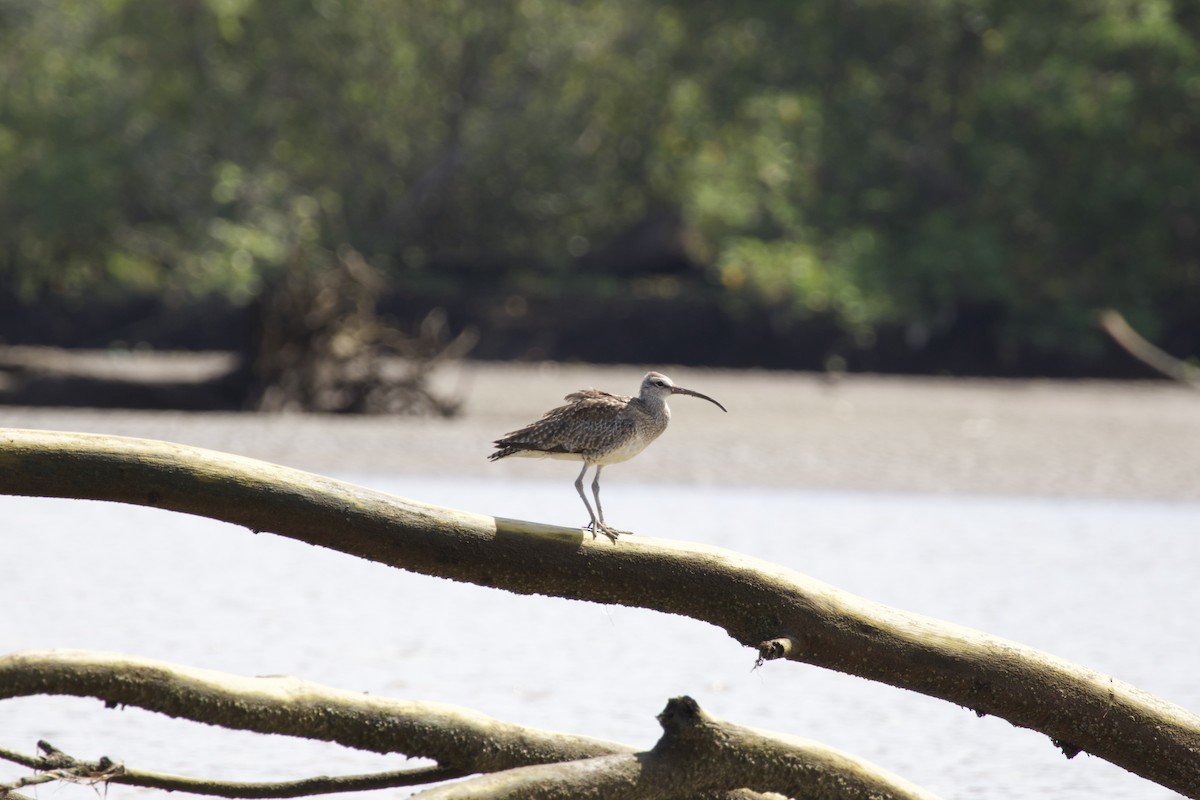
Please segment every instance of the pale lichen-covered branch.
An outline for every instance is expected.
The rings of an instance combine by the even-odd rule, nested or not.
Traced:
[[[493,771],[522,765],[571,760],[603,754],[632,752],[631,747],[599,739],[558,733],[502,722],[465,708],[445,704],[399,700],[331,688],[289,676],[244,677],[124,654],[71,650],[20,651],[0,658],[0,699],[45,694],[95,697],[110,705],[130,705],[171,716],[229,728],[334,742],[360,750],[431,758],[443,766],[456,767],[470,772]]]
[[[415,796],[421,800],[538,800],[567,797],[579,800],[635,800],[639,798],[697,798],[733,787],[810,800],[860,800],[886,798],[901,800],[932,800],[932,794],[865,761],[812,741],[768,733],[716,719],[703,712],[690,697],[672,699],[659,717],[665,734],[651,751],[637,754],[613,755],[562,765],[525,767],[426,790]]]
[[[763,653],[826,667],[929,695],[1042,732],[1068,751],[1078,748],[1188,796],[1200,797],[1200,717],[1122,682],[1018,643],[868,601],[789,569],[721,549],[642,536],[595,543],[581,531],[439,508],[263,462],[169,443],[75,433],[5,430],[0,431],[0,493],[113,500],[201,515],[289,537],[408,570],[512,591],[642,607],[687,616],[719,626],[748,648],[777,641]]]
[[[495,782],[482,778],[445,788],[448,796],[538,798],[550,786],[569,787],[573,797],[663,797],[666,789],[687,797],[758,797],[751,793],[729,794],[740,788],[790,792],[807,797],[873,797],[882,800],[925,800],[931,796],[869,763],[813,742],[759,732],[710,719],[688,698],[672,701],[660,718],[667,733],[651,753],[635,753],[633,748],[614,742],[505,723],[470,710],[444,704],[406,701],[340,690],[285,676],[251,678],[115,653],[66,650],[23,651],[0,657],[0,699],[43,694],[95,697],[109,705],[126,705],[223,727],[337,742],[358,749],[433,758],[439,767],[368,776],[326,777],[272,784],[245,784],[152,773],[111,763],[85,764],[42,745],[55,758],[25,759],[0,752],[0,757],[49,771],[30,781],[85,779],[232,797],[279,797],[426,783],[474,773],[496,773]],[[545,765],[545,770],[528,772],[529,765]],[[830,786],[851,793],[829,795]]]

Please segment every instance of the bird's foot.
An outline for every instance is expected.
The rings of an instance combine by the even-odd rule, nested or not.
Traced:
[[[602,522],[592,521],[583,527],[583,530],[590,531],[595,539],[598,533],[607,536],[614,544],[621,534],[629,534],[629,532],[615,529]]]

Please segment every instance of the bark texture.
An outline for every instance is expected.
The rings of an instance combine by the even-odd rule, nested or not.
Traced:
[[[649,797],[665,800],[724,795],[724,788],[733,785],[754,791],[813,800],[932,800],[933,795],[871,764],[812,741],[766,733],[713,718],[702,711],[690,697],[673,698],[658,718],[665,733],[651,752],[605,756],[565,765],[526,767],[427,790],[415,796],[421,800],[552,800],[559,797],[580,800],[633,800]]]
[[[710,718],[689,697],[672,700],[659,718],[666,733],[652,751],[639,753],[620,743],[501,722],[465,708],[438,703],[403,701],[341,690],[286,676],[250,678],[115,653],[69,650],[25,651],[0,657],[0,699],[43,694],[96,697],[111,706],[128,705],[222,727],[335,742],[357,749],[435,759],[439,767],[373,776],[323,777],[277,784],[243,784],[149,773],[107,761],[84,769],[88,779],[230,797],[292,797],[308,794],[427,783],[475,773],[495,773],[430,790],[429,798],[613,798],[680,797],[731,800],[764,800],[752,790],[780,792],[813,800],[867,798],[879,800],[931,800],[932,795],[866,761],[810,741],[757,731]],[[81,764],[43,744],[57,759],[23,759],[0,751],[0,756],[42,769]],[[60,779],[53,774],[35,777],[32,782]]]
[[[70,650],[21,651],[0,658],[0,699],[43,694],[95,697],[112,706],[127,705],[221,727],[329,741],[360,750],[432,758],[442,766],[473,772],[489,772],[520,766],[634,752],[632,747],[605,740],[553,732],[503,722],[466,708],[440,703],[406,701],[341,690],[286,676],[246,677],[116,653]]]

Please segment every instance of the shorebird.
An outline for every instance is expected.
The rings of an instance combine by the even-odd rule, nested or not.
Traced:
[[[634,457],[666,430],[671,412],[665,400],[672,394],[682,394],[704,399],[727,411],[719,402],[701,393],[678,386],[668,377],[657,372],[648,372],[642,380],[638,396],[631,397],[589,388],[569,394],[564,398],[567,403],[548,412],[540,419],[495,441],[496,451],[487,457],[493,461],[510,456],[543,457],[582,461],[583,465],[574,485],[590,516],[590,523],[583,529],[592,531],[593,539],[600,532],[615,542],[620,532],[605,523],[599,492],[600,473],[605,466],[626,461]],[[584,476],[593,464],[596,469],[591,487],[596,507],[594,512],[583,489]]]

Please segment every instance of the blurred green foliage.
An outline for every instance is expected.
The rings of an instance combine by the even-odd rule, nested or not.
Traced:
[[[98,298],[140,292],[247,299],[300,247],[352,245],[403,285],[499,288],[590,285],[586,255],[658,209],[676,210],[688,224],[690,253],[726,301],[831,316],[862,342],[883,325],[902,326],[914,344],[952,328],[961,315],[985,309],[998,320],[998,346],[1092,353],[1092,311],[1117,305],[1149,336],[1200,319],[1200,3],[1195,0],[1061,0],[1052,4],[1003,0],[831,0],[742,2],[370,0],[0,0],[0,289],[32,302],[49,291]]]

